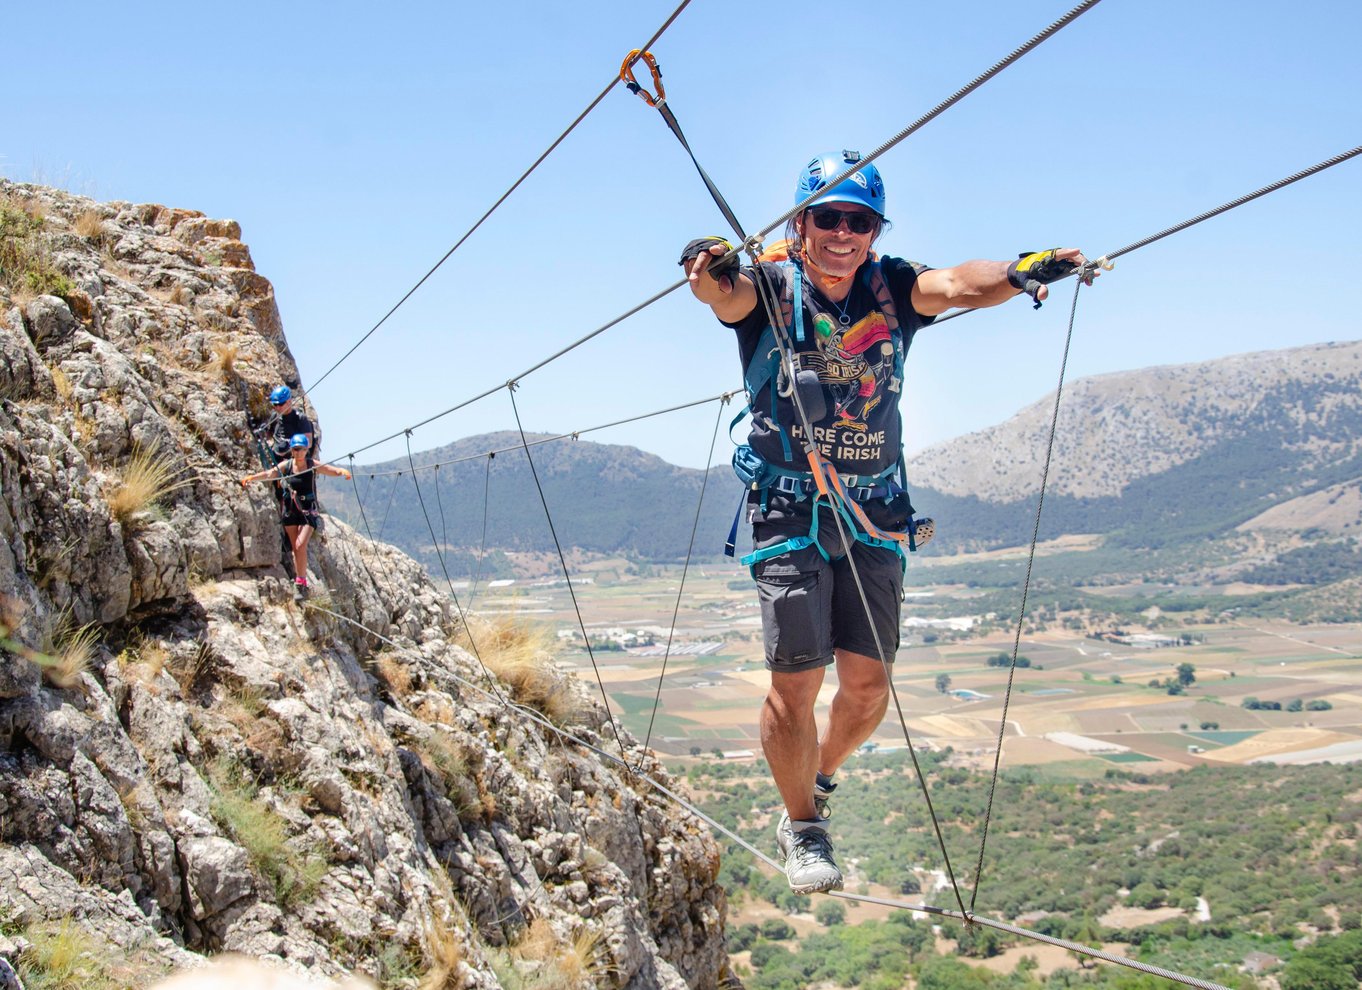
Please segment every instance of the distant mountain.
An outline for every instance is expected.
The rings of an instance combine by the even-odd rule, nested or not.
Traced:
[[[433,551],[436,542],[453,550],[444,563],[453,570],[470,573],[476,552],[484,546],[505,551],[552,551],[553,537],[518,432],[498,432],[471,437],[415,456],[416,476],[405,459],[360,467],[355,471],[359,502],[350,483],[323,478],[323,501],[328,509],[363,530],[366,521],[374,536],[397,545],[432,567],[439,567]],[[686,555],[705,472],[676,466],[636,448],[574,440],[543,442],[549,435],[529,434],[530,451],[560,543],[568,548],[661,561],[682,559]],[[740,497],[740,487],[725,459],[710,470],[695,553],[707,557],[720,553]]]
[[[1115,543],[1150,547],[1224,532],[1242,524],[1294,528],[1294,521],[1336,532],[1362,523],[1358,500],[1329,494],[1336,485],[1344,493],[1362,478],[1362,341],[1239,355],[1197,364],[1157,367],[1078,380],[1065,386],[1043,518],[1042,537],[1078,532],[1109,534]],[[1053,394],[997,426],[932,447],[911,459],[910,472],[919,508],[949,520],[940,530],[966,545],[991,546],[1023,542],[1030,536],[1053,405]],[[1303,498],[1297,512],[1265,512]]]
[[[1193,365],[1156,367],[1077,380],[1065,387],[1041,531],[1043,539],[1071,533],[1099,533],[1118,546],[1162,546],[1246,528],[1312,529],[1339,534],[1362,525],[1362,341],[1240,355]],[[518,433],[475,436],[418,456],[418,471],[419,493],[406,459],[359,468],[356,479],[370,531],[433,565],[432,528],[458,570],[470,569],[475,550],[484,546],[509,551],[551,551],[551,536],[523,449],[486,456],[486,451],[519,446]],[[686,554],[703,472],[674,466],[635,448],[568,440],[530,446],[563,546],[656,560],[678,560]],[[938,520],[938,540],[946,547],[978,549],[1026,543],[1031,532],[1054,396],[1031,405],[1004,423],[930,448],[912,458],[908,468],[917,510]],[[725,462],[711,469],[695,552],[708,557],[720,552],[741,492]],[[357,526],[364,525],[350,484],[325,479],[326,506]]]

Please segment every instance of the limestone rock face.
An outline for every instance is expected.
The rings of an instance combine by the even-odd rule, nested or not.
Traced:
[[[552,957],[521,960],[515,946],[534,925],[565,952],[582,932],[596,939],[589,977],[594,987],[704,989],[732,986],[723,945],[724,893],[717,885],[718,847],[703,826],[634,776],[506,704],[512,688],[492,680],[466,651],[459,612],[415,562],[332,519],[311,545],[312,602],[295,602],[274,496],[262,485],[245,492],[235,479],[258,467],[248,433],[270,387],[296,377],[269,281],[256,272],[236,222],[156,205],[101,204],[43,188],[0,182],[0,207],[25,211],[62,281],[51,295],[33,295],[0,279],[0,622],[15,653],[0,647],[0,910],[18,927],[74,920],[114,951],[133,946],[163,966],[192,967],[207,953],[238,952],[331,977],[355,973],[386,982],[432,967],[440,931],[455,945],[451,979],[467,989],[500,987],[497,972],[556,965]],[[619,748],[602,712],[585,696],[575,699],[572,735],[607,750]],[[136,494],[138,464],[169,467],[162,490]],[[85,662],[40,668],[41,654],[62,655],[85,631]],[[624,734],[627,761],[667,785],[666,774]],[[0,956],[23,955],[21,938],[0,944]]]

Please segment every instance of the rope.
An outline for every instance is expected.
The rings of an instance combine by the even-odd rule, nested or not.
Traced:
[[[726,403],[738,392],[730,391],[657,410],[595,426],[543,438],[528,442],[529,447],[569,439],[577,439],[582,435],[636,422],[716,401]],[[423,470],[462,463],[484,457],[521,450],[521,443],[510,446],[486,450],[452,459],[419,466],[412,470]],[[401,475],[402,471],[366,473],[369,478],[374,478]]]
[[[720,403],[716,412],[716,419],[707,458],[706,466],[702,475],[700,490],[687,552],[678,588],[676,600],[658,680],[653,707],[643,745],[644,751],[648,748],[660,704],[660,695],[676,630],[679,613],[689,566],[692,556],[714,451],[727,399]]]
[[[1311,176],[1362,154],[1362,145],[1316,164],[1177,224],[1102,256],[1097,262],[1112,262],[1116,259],[1178,232],[1236,208],[1300,180]],[[935,325],[978,311],[972,308],[965,308],[936,318]],[[1066,277],[1078,274],[1077,270]]]
[[[1101,0],[1085,0],[1075,8],[983,73],[859,162],[856,166],[845,171],[829,182],[821,193],[817,193],[761,230],[761,237],[786,222],[796,213],[818,199],[836,185],[869,163],[1039,45]],[[493,394],[512,382],[517,382],[589,341],[687,284],[684,278],[661,290],[627,311],[572,342],[543,360],[503,383],[413,425],[353,451],[357,454],[396,438],[409,430],[417,429]],[[736,256],[740,250],[736,248],[727,257]]]
[[[350,478],[354,492],[357,506],[359,510],[366,534],[373,545],[378,542],[374,538],[367,518],[367,514],[354,478],[352,457]],[[372,585],[376,588],[380,587],[364,558],[361,551],[359,558]],[[396,597],[390,586],[386,589],[389,600],[395,600]],[[385,609],[385,613],[391,620],[391,613]]]
[[[759,237],[767,235],[829,193],[842,182],[866,166],[1020,59],[1096,5],[1101,0],[1084,0],[1071,10],[986,70],[856,163],[823,184],[819,190],[786,212],[760,231]]]
[[[445,565],[443,550],[436,537],[418,481],[413,471],[412,479],[421,509],[436,550],[437,557],[449,587],[450,595],[458,612],[473,653],[488,680],[492,683],[492,675],[482,660],[468,617],[455,591],[452,580]],[[410,437],[408,436],[407,452],[409,461],[411,461]],[[505,704],[508,700],[504,698],[499,699]]]
[[[1362,154],[1361,145],[1277,181],[1206,212],[1110,253],[1105,256],[1109,261],[1118,258],[1246,203]]]
[[[399,299],[397,303],[306,391],[310,392],[318,386],[366,341],[436,272],[491,215],[606,97],[620,80],[617,74],[608,84],[530,166],[423,276]],[[643,46],[645,50],[656,42],[689,4],[691,0],[683,0]]]
[[[475,572],[470,583],[470,609],[472,605],[472,601],[476,595],[478,583],[481,579],[487,547],[487,535],[490,498],[490,468],[495,457],[495,453],[489,453],[487,457],[484,480],[484,491],[481,539]]]
[[[920,912],[980,925],[1047,944],[1202,990],[1230,990],[1222,985],[1199,979],[1073,942],[1005,923],[923,904],[836,891],[827,894],[846,900]],[[781,866],[745,839],[704,812],[678,793],[650,776],[635,773],[628,761],[554,724],[540,713],[513,702],[506,706],[508,710],[622,769],[667,798],[777,872],[781,872]],[[396,649],[410,653],[405,647],[352,619],[309,601],[304,606],[359,628]],[[450,676],[466,688],[491,699],[491,694],[450,669]]]
[[[526,457],[542,504],[563,572],[567,588],[572,601],[587,653],[592,666],[609,722],[622,755],[627,751],[619,732],[619,726],[613,714],[607,693],[591,645],[561,544],[558,538],[546,497],[530,452],[515,400],[515,387],[512,383],[507,388]]]
[[[1084,283],[1081,278],[1076,281],[1047,443],[1032,536],[1029,549],[1018,620],[1001,717],[999,733],[980,842],[979,852],[970,904],[972,913],[981,885],[985,851],[999,771],[1010,700],[1016,669],[1040,527],[1041,517],[1052,459],[1062,392],[1073,335],[1079,292]]]
[[[386,524],[395,495],[397,484],[395,480],[390,490],[390,496],[382,519],[380,523],[379,534],[378,538],[381,541],[386,528]],[[398,477],[402,477],[402,472],[398,472]]]

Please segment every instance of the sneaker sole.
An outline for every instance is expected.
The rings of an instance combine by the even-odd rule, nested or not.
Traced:
[[[839,877],[835,882],[820,884],[813,884],[791,885],[790,889],[793,893],[802,895],[804,894],[819,893],[837,890],[842,890],[844,885],[844,879]]]

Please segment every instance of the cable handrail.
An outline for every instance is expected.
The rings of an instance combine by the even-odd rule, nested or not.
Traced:
[[[617,73],[609,83],[550,145],[427,272],[354,345],[304,392],[309,392],[316,388],[366,341],[436,272],[501,205],[609,94],[621,80]],[[659,39],[689,4],[691,0],[682,1],[642,47],[644,51]]]
[[[770,869],[782,873],[782,866],[750,842],[709,815],[671,788],[630,764],[623,749],[618,756],[555,724],[539,712],[517,703],[504,701],[450,669],[449,676],[464,687],[503,705],[503,709],[540,726],[565,741],[574,744],[616,766],[670,800],[753,856]],[[868,903],[958,920],[969,925],[977,924],[1037,941],[1202,990],[1230,990],[1222,985],[1087,946],[1006,923],[930,905],[839,891],[828,891],[826,895],[860,903]],[[351,618],[306,600],[304,608],[324,613],[361,630],[399,651],[418,656],[414,651]]]
[[[703,398],[607,423],[528,441],[528,446],[534,446],[569,439],[577,439],[582,435],[636,422],[718,401],[722,403],[728,401],[742,390],[732,390]],[[395,476],[427,470],[436,470],[440,468],[522,449],[523,445],[518,443],[505,447],[489,449],[447,460],[424,464],[409,469],[380,472],[359,471],[366,477],[372,479]]]
[[[1101,0],[1085,0],[961,88],[860,161],[857,166],[846,170],[805,201],[761,230],[763,235],[784,223],[797,212],[827,193],[836,185],[878,157],[988,81],[1097,4]],[[684,278],[655,293],[637,305],[579,338],[500,385],[493,387],[413,425],[352,451],[350,457],[420,428],[491,395],[506,385],[512,385],[591,340],[687,284],[688,280]],[[740,249],[736,248],[729,255],[737,256]]]

